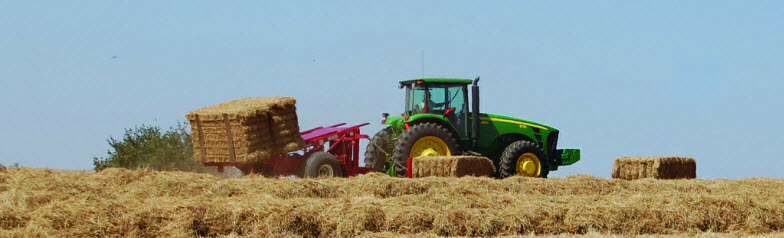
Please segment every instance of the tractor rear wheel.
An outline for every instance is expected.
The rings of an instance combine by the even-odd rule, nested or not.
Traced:
[[[426,122],[424,123],[416,124],[412,126],[401,135],[393,150],[393,159],[395,163],[395,168],[396,176],[401,177],[405,177],[407,173],[407,162],[408,158],[412,158],[420,156],[448,156],[460,154],[459,150],[458,141],[455,135],[446,128],[440,125],[433,123]]]
[[[392,155],[392,146],[389,144],[393,143],[392,138],[392,127],[387,127],[378,132],[371,138],[369,143],[366,148],[365,155],[365,165],[373,168],[373,171],[382,173],[386,172],[386,166],[389,160]]]
[[[523,140],[514,142],[508,146],[506,148],[501,157],[500,161],[498,174],[499,178],[505,178],[514,175],[529,177],[539,177],[546,178],[549,172],[549,166],[548,162],[544,156],[541,148],[535,143]]]
[[[307,159],[306,163],[305,172],[305,176],[310,178],[323,177],[342,177],[343,175],[342,167],[336,158],[331,154],[324,152],[315,152]]]

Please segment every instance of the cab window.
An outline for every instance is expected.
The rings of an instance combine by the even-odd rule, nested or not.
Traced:
[[[415,114],[424,112],[425,105],[426,87],[418,85],[413,86],[409,85],[407,87],[405,112],[411,114]]]

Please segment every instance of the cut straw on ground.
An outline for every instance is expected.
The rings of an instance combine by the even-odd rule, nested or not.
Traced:
[[[422,235],[458,236],[551,235],[572,234],[645,235],[649,236],[712,233],[769,235],[784,230],[784,179],[752,178],[737,180],[666,180],[644,179],[632,181],[581,176],[545,179],[514,177],[501,180],[481,177],[405,179],[373,174],[352,178],[318,179],[278,179],[253,176],[224,179],[205,174],[116,169],[107,169],[99,173],[55,171],[42,169],[12,168],[0,175],[0,236],[63,237],[108,236],[157,237],[227,236],[238,237],[338,237],[404,235],[415,237]]]

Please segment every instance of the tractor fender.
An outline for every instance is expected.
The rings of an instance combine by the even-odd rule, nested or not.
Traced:
[[[391,126],[389,127],[398,128],[403,128],[403,123],[405,123],[405,121],[403,117],[389,117],[385,119],[384,119],[381,124]]]
[[[493,141],[494,145],[500,146],[496,149],[503,151],[507,146],[517,141],[528,141],[536,144],[542,147],[543,152],[546,156],[544,159],[548,160],[549,164],[549,170],[553,171],[558,169],[557,168],[559,161],[556,161],[556,155],[549,154],[546,150],[543,144],[528,136],[523,134],[511,132],[509,133],[503,134],[496,137]]]
[[[534,139],[527,136],[523,134],[511,132],[499,135],[494,139],[494,144],[498,144],[503,146],[504,148],[512,143],[516,141],[520,141],[521,140],[533,142],[539,144]]]
[[[410,126],[416,124],[429,122],[437,124],[446,128],[454,135],[457,136],[458,141],[460,141],[460,136],[457,131],[455,127],[450,123],[448,121],[445,117],[441,115],[431,114],[416,114],[418,115],[411,116],[408,120],[404,122]]]

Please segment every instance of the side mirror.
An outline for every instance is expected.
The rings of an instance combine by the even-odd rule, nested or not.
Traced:
[[[388,118],[389,114],[390,113],[382,113],[382,117],[386,118],[384,119]]]

